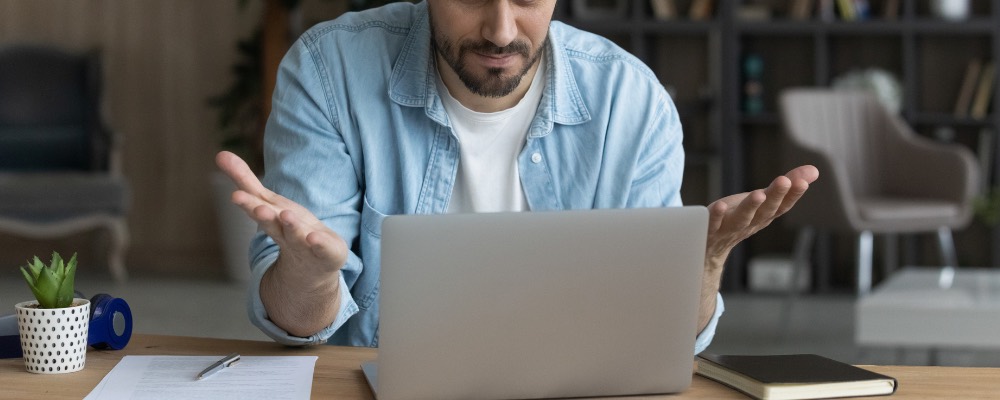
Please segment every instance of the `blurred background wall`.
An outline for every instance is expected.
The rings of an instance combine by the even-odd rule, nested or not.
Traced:
[[[210,200],[209,175],[214,169],[213,156],[219,149],[222,136],[217,127],[217,110],[207,106],[207,99],[224,91],[234,77],[230,68],[238,56],[236,42],[250,35],[261,20],[262,0],[249,0],[243,8],[237,0],[0,0],[0,46],[22,43],[48,44],[74,51],[99,49],[103,59],[105,84],[104,105],[108,123],[119,136],[123,150],[123,172],[133,190],[129,223],[131,238],[127,259],[129,272],[200,277],[224,277],[218,234],[218,222]],[[57,240],[39,242],[0,234],[0,269],[11,271],[34,254],[46,258],[54,249],[64,253],[80,252],[81,264],[105,270],[106,234],[94,232]],[[324,13],[338,14],[346,1],[333,1],[322,10],[307,6],[310,24]],[[14,279],[5,272],[0,279]]]

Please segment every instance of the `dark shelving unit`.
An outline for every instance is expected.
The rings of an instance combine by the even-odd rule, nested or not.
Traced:
[[[886,17],[882,14],[888,0],[870,0],[871,18],[863,20],[822,19],[816,9],[807,19],[791,19],[786,12],[793,0],[748,1],[715,0],[710,18],[695,21],[685,18],[693,0],[676,0],[678,17],[666,20],[656,19],[649,0],[628,0],[628,11],[619,18],[583,19],[575,17],[574,9],[581,1],[559,1],[554,18],[610,38],[648,64],[667,87],[673,87],[675,102],[681,111],[688,161],[682,197],[687,204],[706,204],[722,195],[760,188],[783,171],[774,151],[778,147],[781,126],[776,106],[778,92],[794,86],[829,86],[835,78],[851,71],[874,67],[889,72],[899,80],[903,90],[901,115],[921,134],[934,138],[946,129],[950,140],[968,145],[974,152],[981,152],[979,140],[984,130],[995,136],[1000,130],[1000,93],[995,82],[989,114],[983,119],[953,116],[953,108],[969,59],[1000,60],[1000,0],[971,1],[971,17],[957,23],[932,17],[928,0],[901,0],[898,15]],[[776,224],[740,245],[730,257],[724,282],[726,290],[743,289],[747,261],[751,256],[774,252],[790,253],[794,233]],[[961,264],[1000,265],[1000,231],[976,222],[969,228],[956,234]],[[743,57],[750,53],[760,56],[765,65],[762,80],[764,111],[752,114],[743,112]],[[741,20],[740,7],[751,3],[768,5],[773,13],[765,20]],[[905,237],[903,262],[918,262],[925,258],[922,247]],[[993,139],[990,185],[995,185],[1000,171],[1000,140]],[[851,253],[850,246],[840,252]]]

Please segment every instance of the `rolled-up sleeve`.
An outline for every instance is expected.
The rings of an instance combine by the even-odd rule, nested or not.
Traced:
[[[279,343],[291,346],[302,346],[322,344],[352,316],[358,312],[358,307],[350,293],[342,274],[339,279],[340,307],[334,320],[330,325],[313,335],[308,337],[293,336],[272,322],[268,317],[260,296],[260,285],[264,274],[271,268],[278,257],[278,253],[272,253],[258,261],[252,268],[251,284],[249,285],[248,304],[249,317],[252,323],[268,336]]]
[[[706,326],[697,336],[695,344],[694,354],[696,355],[704,351],[711,343],[714,337],[717,328],[718,322],[725,309],[721,294],[717,294],[716,308],[712,318]]]

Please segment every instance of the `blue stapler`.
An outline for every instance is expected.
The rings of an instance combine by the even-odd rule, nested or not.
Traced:
[[[125,300],[106,294],[97,294],[91,298],[90,319],[88,335],[88,345],[98,349],[123,349],[128,343],[132,333],[133,323],[131,310]],[[13,358],[22,357],[22,352],[19,335],[16,314],[0,316],[0,358]],[[85,297],[77,292],[77,297]]]

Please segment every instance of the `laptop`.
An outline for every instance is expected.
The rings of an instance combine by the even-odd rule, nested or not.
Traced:
[[[525,399],[677,393],[690,386],[708,216],[705,206],[690,206],[669,208],[392,216],[383,221],[380,318],[377,361],[361,366],[377,399]]]

